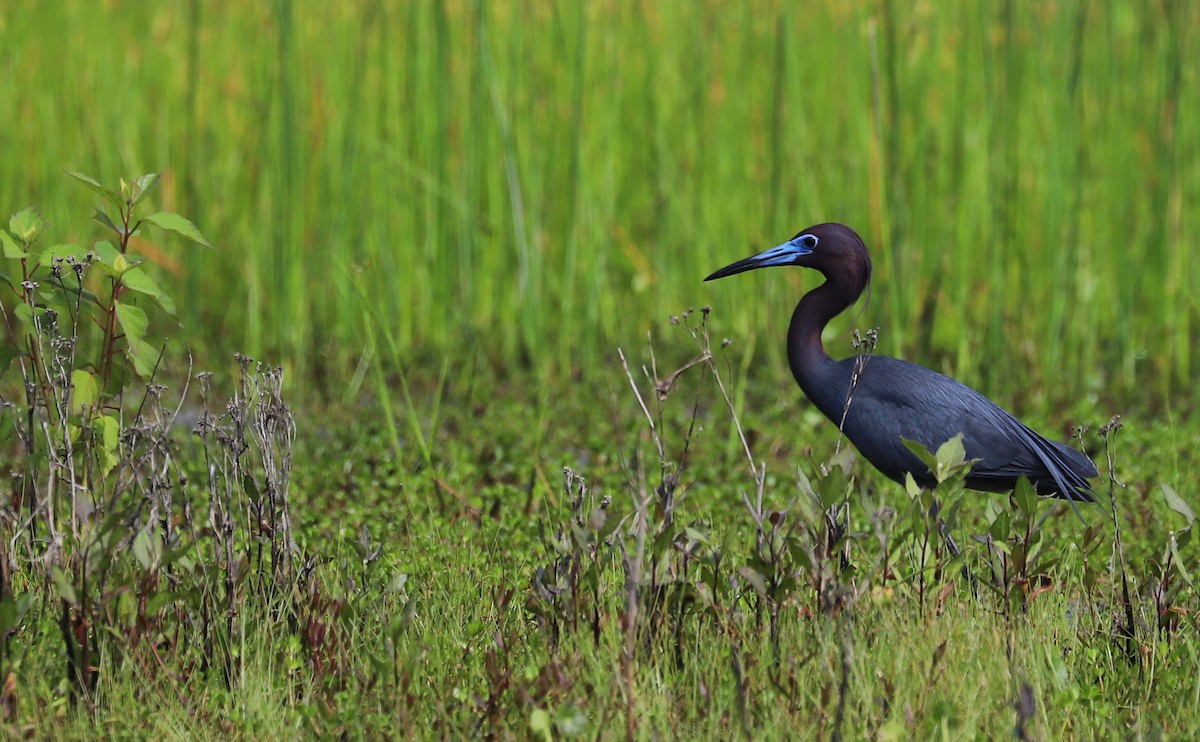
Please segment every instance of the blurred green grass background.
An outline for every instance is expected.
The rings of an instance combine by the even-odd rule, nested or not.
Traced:
[[[182,243],[142,244],[178,300],[186,336],[202,358],[240,351],[285,363],[312,385],[334,390],[365,360],[435,377],[444,357],[559,380],[587,374],[619,344],[637,344],[671,312],[710,303],[718,310],[717,332],[736,336],[770,375],[786,376],[781,342],[794,298],[818,279],[801,271],[770,271],[712,285],[700,283],[708,272],[820,221],[844,221],[863,233],[877,263],[872,303],[829,335],[834,355],[848,354],[847,328],[881,326],[880,351],[931,365],[1012,401],[1062,403],[1074,395],[1179,408],[1194,402],[1192,342],[1197,334],[1196,206],[1200,203],[1200,99],[1196,43],[1200,6],[1185,2],[631,2],[198,2],[62,2],[11,3],[0,17],[0,111],[0,212],[35,204],[57,225],[78,230],[95,199],[60,173],[66,167],[110,181],[162,168],[166,174],[158,205],[192,217],[220,251],[187,250]],[[97,233],[55,233],[55,241],[93,240]],[[366,347],[392,351],[364,360]]]

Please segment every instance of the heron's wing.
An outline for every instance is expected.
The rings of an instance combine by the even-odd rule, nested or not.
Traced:
[[[1048,441],[978,392],[948,377],[917,365],[887,357],[873,356],[860,377],[856,391],[860,404],[856,411],[853,397],[847,416],[846,434],[865,457],[888,476],[901,482],[909,470],[920,483],[928,483],[931,478],[926,468],[903,444],[901,438],[917,441],[931,450],[962,432],[967,458],[977,460],[968,479],[968,487],[993,491],[1012,490],[1020,476],[1027,476],[1041,494],[1083,501],[1092,501],[1087,478],[1095,475],[1095,467],[1085,456],[1065,446]]]

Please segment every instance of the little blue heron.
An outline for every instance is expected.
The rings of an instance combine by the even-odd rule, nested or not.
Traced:
[[[857,359],[832,360],[823,349],[821,333],[830,320],[856,302],[871,281],[871,262],[865,245],[857,233],[843,224],[825,223],[805,229],[784,243],[710,274],[706,281],[764,267],[795,265],[815,269],[824,275],[825,283],[803,295],[794,311],[788,333],[787,352],[792,373],[804,393],[828,419],[837,424],[865,458],[886,476],[902,484],[909,473],[921,486],[932,487],[937,483],[927,466],[903,444],[902,438],[915,441],[932,450],[961,432],[967,460],[976,460],[964,483],[970,489],[993,492],[1010,492],[1024,475],[1040,495],[1078,501],[1093,502],[1088,479],[1098,474],[1091,459],[1067,445],[1047,440],[980,393],[940,373],[912,363],[885,356],[867,355],[854,388],[850,389]]]

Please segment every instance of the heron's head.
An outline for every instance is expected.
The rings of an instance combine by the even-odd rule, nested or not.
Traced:
[[[847,226],[836,223],[822,223],[803,230],[787,241],[762,252],[729,265],[709,275],[704,281],[709,281],[760,268],[780,266],[800,266],[818,270],[830,280],[845,281],[859,293],[869,284],[871,273],[871,262],[865,245],[857,233]]]

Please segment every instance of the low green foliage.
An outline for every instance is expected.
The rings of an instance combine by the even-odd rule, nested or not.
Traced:
[[[3,457],[11,476],[11,496],[0,520],[0,675],[8,682],[3,709],[6,721],[17,720],[18,677],[60,679],[51,686],[77,710],[96,715],[106,703],[101,678],[107,671],[159,667],[178,682],[198,667],[221,678],[228,691],[240,685],[242,623],[255,612],[311,621],[331,610],[305,567],[296,564],[288,501],[288,480],[296,428],[282,397],[282,373],[240,358],[239,388],[228,404],[214,406],[209,372],[194,377],[200,389],[189,462],[180,453],[186,442],[174,431],[191,379],[174,409],[165,402],[166,388],[156,376],[166,345],[151,335],[150,307],[172,316],[175,305],[128,248],[147,224],[209,244],[190,221],[164,210],[140,218],[138,207],[160,178],[154,173],[109,189],[85,175],[69,173],[106,199],[94,219],[117,240],[39,246],[50,226],[33,207],[18,211],[0,233],[5,255],[0,280],[8,290],[0,306],[5,332],[6,377],[0,389],[0,424],[7,435]],[[50,672],[54,656],[65,658],[61,672]]]
[[[796,425],[798,404],[753,399],[745,418],[732,419],[717,380],[736,350],[664,351],[665,339],[641,372],[613,366],[599,405],[564,396],[545,407],[476,373],[449,376],[435,427],[423,427],[429,458],[403,423],[400,449],[382,423],[338,423],[299,439],[289,490],[298,560],[290,578],[253,559],[271,535],[252,518],[237,525],[233,599],[228,603],[218,536],[203,525],[188,556],[176,562],[152,529],[126,543],[124,566],[109,579],[146,598],[147,634],[136,634],[139,599],[97,620],[122,632],[102,638],[89,705],[68,711],[54,614],[25,597],[12,615],[13,728],[42,729],[49,723],[198,737],[295,735],[593,737],[834,736],[891,739],[939,736],[1119,737],[1194,732],[1194,554],[1188,551],[1189,505],[1174,488],[1116,489],[1125,555],[1114,560],[1114,531],[1106,507],[1083,507],[1084,525],[1067,506],[1017,493],[1009,499],[960,490],[967,463],[953,441],[928,456],[943,479],[934,516],[932,491],[898,488],[865,468],[846,447],[828,462],[786,447],[802,440],[814,451],[835,451],[837,433],[823,420]],[[1131,481],[1144,481],[1157,466],[1153,435],[1123,438]],[[215,655],[233,663],[232,683],[218,662],[210,665],[195,620],[208,600],[217,610]],[[256,474],[236,495],[249,509],[269,486]],[[195,447],[178,450],[182,469],[204,482]],[[176,595],[179,584],[207,585],[210,597]],[[652,370],[678,354],[680,374]],[[190,494],[202,514],[207,485]],[[298,430],[320,430],[302,417]]]

